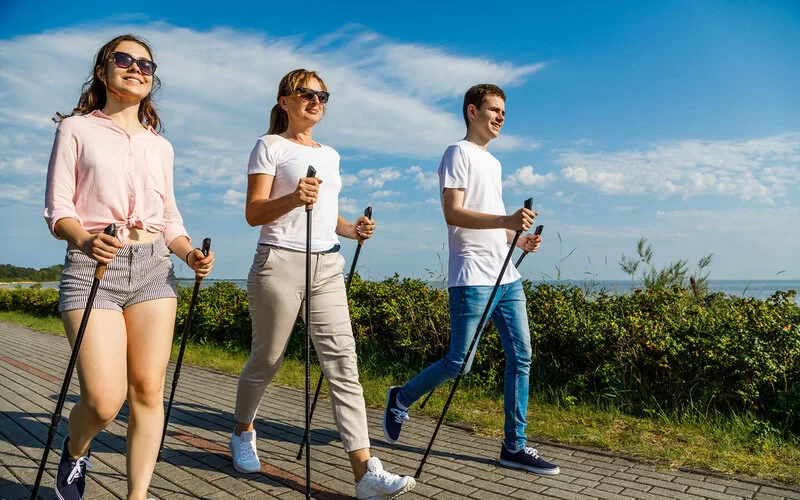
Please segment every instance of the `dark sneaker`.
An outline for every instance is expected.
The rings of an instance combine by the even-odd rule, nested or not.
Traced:
[[[540,474],[549,475],[553,475],[561,473],[559,467],[544,460],[539,456],[537,450],[530,447],[526,447],[516,452],[509,451],[503,444],[501,452],[500,464],[506,467],[520,469]]]
[[[395,386],[389,388],[387,395],[386,407],[383,416],[383,430],[386,438],[390,443],[395,443],[399,438],[403,422],[410,419],[407,410],[401,410],[397,405],[397,396],[401,388]]]
[[[63,441],[61,458],[59,463],[55,481],[55,490],[57,497],[61,500],[80,500],[84,497],[86,478],[86,470],[92,468],[91,463],[89,461],[90,451],[87,456],[82,456],[77,459],[73,458],[68,450],[69,436],[66,436]]]

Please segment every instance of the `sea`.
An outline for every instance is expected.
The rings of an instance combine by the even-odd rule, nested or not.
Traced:
[[[709,280],[709,286],[714,291],[740,297],[750,297],[760,299],[765,299],[771,296],[777,291],[798,290],[796,301],[800,305],[800,280]],[[563,280],[559,283],[578,286],[587,291],[598,292],[604,290],[610,293],[622,294],[629,293],[633,287],[641,287],[641,282],[626,280]],[[241,289],[246,289],[246,279],[213,279],[209,278],[203,280],[201,284],[202,289],[218,282],[231,282]],[[194,279],[178,278],[178,284],[182,286],[194,286]],[[0,287],[29,286],[33,283],[2,283]],[[45,282],[40,285],[44,288],[58,288],[58,282]],[[445,283],[440,281],[433,281],[430,285],[439,288],[446,288]],[[559,281],[543,280],[537,283],[557,284]]]

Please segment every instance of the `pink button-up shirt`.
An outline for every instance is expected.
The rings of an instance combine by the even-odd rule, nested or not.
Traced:
[[[62,120],[57,129],[48,170],[44,216],[53,235],[60,239],[53,228],[61,218],[73,218],[79,221],[84,229],[91,233],[101,232],[110,222],[117,224],[117,236],[122,242],[127,238],[131,228],[138,228],[153,232],[162,232],[167,247],[178,236],[188,236],[176,205],[173,189],[173,165],[174,153],[171,144],[152,129],[131,136],[110,118],[99,111],[87,115],[73,116]]]

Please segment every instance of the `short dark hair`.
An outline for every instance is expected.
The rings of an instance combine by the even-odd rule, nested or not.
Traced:
[[[479,84],[473,86],[465,93],[462,110],[465,123],[468,127],[469,125],[467,109],[470,104],[474,105],[479,110],[486,96],[496,96],[501,98],[505,103],[506,97],[504,91],[498,86],[491,84]]]

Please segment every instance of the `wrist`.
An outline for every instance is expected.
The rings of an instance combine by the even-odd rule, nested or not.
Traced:
[[[74,243],[77,248],[85,248],[88,242],[89,243],[93,236],[91,233],[84,231],[85,234],[78,236],[73,243]]]

